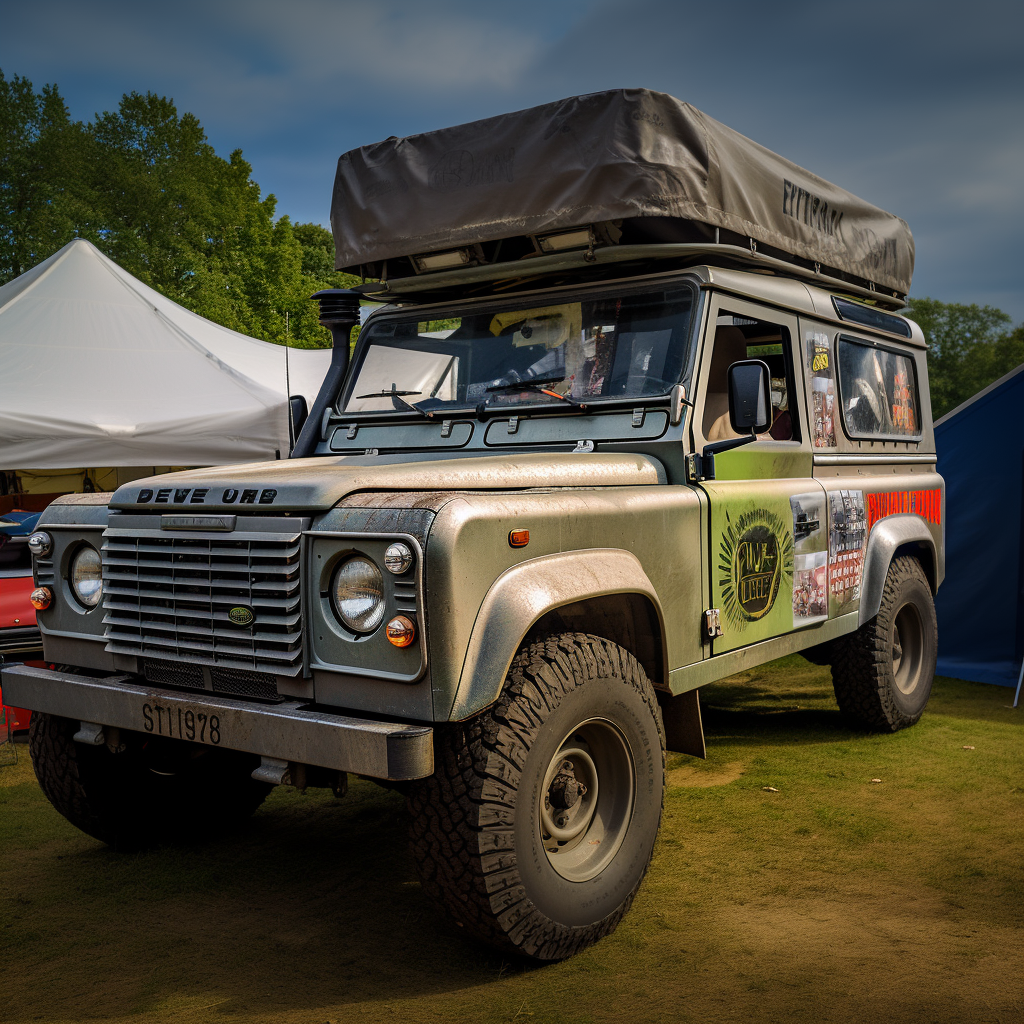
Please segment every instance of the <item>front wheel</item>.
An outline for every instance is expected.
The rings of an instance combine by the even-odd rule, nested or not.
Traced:
[[[931,587],[917,558],[902,556],[894,559],[889,567],[877,616],[849,635],[833,641],[832,674],[836,698],[842,712],[855,725],[875,731],[890,732],[916,724],[929,699],[937,659],[937,625]]]
[[[649,865],[661,816],[664,780],[664,734],[653,686],[632,655],[605,639],[583,634],[564,634],[524,645],[514,659],[499,701],[479,716],[439,732],[434,775],[414,785],[410,794],[412,850],[425,888],[471,934],[495,946],[542,960],[558,960],[572,955],[613,931],[629,908]]]
[[[65,818],[87,834],[120,849],[137,849],[163,842],[189,842],[207,839],[250,817],[273,787],[250,778],[260,761],[258,756],[121,731],[121,749],[112,753],[105,745],[93,746],[74,742],[79,722],[53,715],[33,713],[29,741],[34,770],[44,794]]]

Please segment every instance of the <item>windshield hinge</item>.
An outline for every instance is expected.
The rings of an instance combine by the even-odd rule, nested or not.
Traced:
[[[440,434],[441,438],[448,438],[451,436],[452,428],[452,420],[446,419],[442,421]]]
[[[632,428],[639,428],[643,426],[645,415],[645,409],[642,407],[633,408],[632,415]]]
[[[509,435],[517,433],[519,422],[519,416],[511,416],[508,421],[507,432]]]
[[[346,436],[346,440],[352,440],[356,438],[358,430],[358,425],[354,423],[349,425]]]

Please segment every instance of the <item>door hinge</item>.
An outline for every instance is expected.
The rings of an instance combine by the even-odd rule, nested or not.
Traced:
[[[724,636],[724,629],[722,628],[719,609],[715,608],[711,608],[704,611],[703,618],[704,632],[706,641],[712,640],[718,637]]]

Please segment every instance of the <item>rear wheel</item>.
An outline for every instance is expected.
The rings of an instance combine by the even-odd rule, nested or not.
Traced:
[[[649,864],[661,816],[664,779],[664,736],[655,692],[641,667],[628,652],[601,638],[582,634],[565,634],[525,645],[516,655],[499,702],[477,717],[439,732],[434,775],[414,785],[410,794],[412,849],[426,890],[471,934],[498,947],[545,961],[572,955],[613,931],[631,904]]]
[[[858,726],[876,731],[894,731],[915,724],[919,719],[929,699],[937,656],[937,623],[930,586],[920,563],[914,557],[902,556],[893,560],[888,570],[878,615],[854,633],[833,642],[832,675],[837,702],[845,716]]]
[[[53,715],[35,713],[32,717],[29,742],[33,766],[42,790],[56,809],[75,826],[95,838],[121,849],[135,849],[163,842],[195,842],[221,832],[251,816],[273,787],[250,778],[261,759],[252,755],[120,731],[121,751],[113,754],[105,745],[86,745],[72,740],[81,723]]]

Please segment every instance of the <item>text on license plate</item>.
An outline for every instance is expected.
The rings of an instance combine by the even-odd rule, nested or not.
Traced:
[[[143,729],[147,733],[214,745],[219,745],[221,741],[221,723],[218,715],[176,707],[169,707],[153,702],[147,702],[142,705]]]

